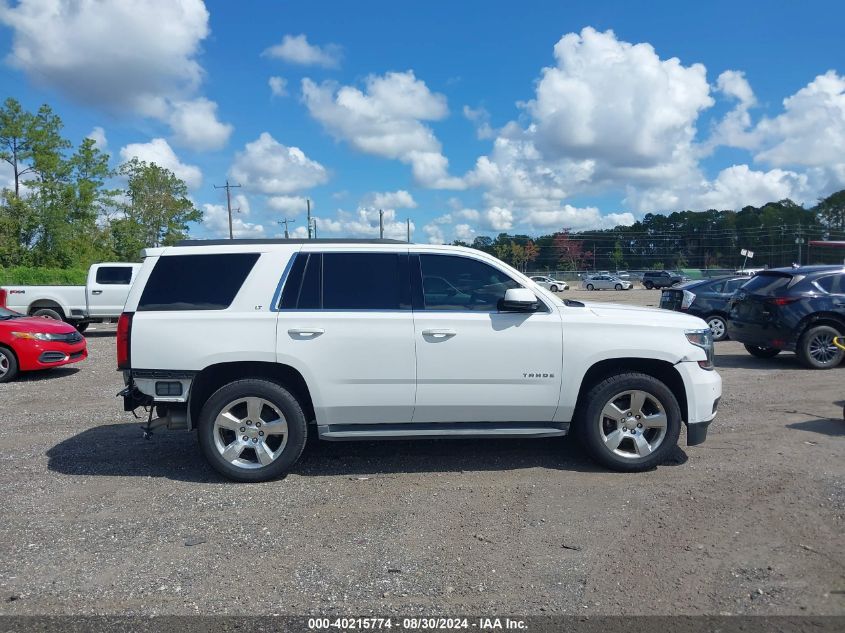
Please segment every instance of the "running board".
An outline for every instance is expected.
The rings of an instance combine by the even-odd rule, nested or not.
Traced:
[[[334,441],[343,441],[385,439],[443,438],[500,438],[513,437],[536,438],[562,436],[568,433],[570,423],[520,422],[499,422],[481,423],[406,423],[318,425],[319,439]]]

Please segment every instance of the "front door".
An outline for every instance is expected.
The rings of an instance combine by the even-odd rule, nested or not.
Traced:
[[[547,422],[553,419],[560,397],[562,361],[562,326],[558,309],[541,301],[542,311],[530,313],[507,313],[498,311],[498,304],[507,289],[521,286],[504,271],[480,259],[467,256],[421,253],[410,258],[411,270],[417,294],[414,309],[414,335],[417,358],[417,393],[413,419],[415,423],[448,422]]]

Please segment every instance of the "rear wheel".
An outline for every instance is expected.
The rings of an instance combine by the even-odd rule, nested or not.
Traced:
[[[845,352],[834,344],[833,339],[841,334],[833,326],[821,325],[809,329],[800,337],[796,351],[797,355],[801,363],[810,368],[817,369],[828,369],[838,366],[842,360]]]
[[[665,384],[652,376],[640,373],[626,373],[609,377],[591,388],[586,397],[585,403],[577,413],[575,420],[577,434],[590,456],[595,460],[611,469],[626,472],[637,472],[651,469],[664,461],[677,444],[681,422],[680,408],[675,397]]]
[[[87,322],[75,322],[74,325],[78,332],[83,333],[88,329],[89,323]]]
[[[743,345],[749,354],[758,358],[771,358],[778,355],[781,350],[776,348],[755,346],[751,345]]]
[[[32,316],[37,317],[43,317],[52,319],[62,321],[63,319],[62,315],[56,310],[51,308],[41,308],[33,312]]]
[[[18,375],[18,365],[17,360],[13,352],[7,348],[3,347],[0,347],[0,383],[11,381]]]
[[[719,341],[727,339],[727,329],[725,319],[718,315],[712,315],[707,318],[707,323],[711,331],[714,341]]]
[[[286,474],[299,458],[304,448],[307,433],[306,420],[299,402],[287,389],[275,383],[259,379],[246,379],[227,384],[212,395],[202,408],[198,428],[199,443],[203,454],[215,470],[229,479],[241,482],[257,482],[271,480]]]
[[[594,286],[591,284],[587,284],[586,289],[590,291],[592,291],[594,290]]]

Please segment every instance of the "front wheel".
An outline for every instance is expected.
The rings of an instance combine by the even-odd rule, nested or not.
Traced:
[[[772,358],[778,355],[781,350],[775,348],[755,346],[746,344],[745,347],[749,354],[758,358]]]
[[[11,381],[18,375],[18,364],[15,355],[8,348],[0,347],[0,383]]]
[[[586,288],[588,291],[592,291],[594,290],[594,286],[591,284],[587,284]]]
[[[727,339],[727,326],[724,318],[718,315],[712,315],[707,318],[707,323],[713,336],[713,341],[721,341]]]
[[[554,292],[558,292],[558,286],[556,285],[552,285],[550,288],[551,291]]]
[[[677,400],[671,391],[664,383],[650,375],[632,372],[609,377],[591,388],[586,397],[585,404],[576,414],[575,422],[577,434],[590,456],[596,461],[613,470],[625,472],[637,472],[654,468],[665,460],[677,444],[680,432],[681,414]]]
[[[834,344],[834,338],[840,335],[839,331],[830,326],[822,325],[808,329],[799,340],[796,352],[800,362],[808,368],[817,369],[828,369],[838,366],[842,360],[845,352]]]
[[[244,379],[224,385],[212,395],[202,408],[198,426],[199,443],[203,454],[215,470],[229,479],[241,482],[257,482],[271,480],[286,474],[299,458],[305,445],[307,428],[305,416],[297,399],[285,388],[275,383],[259,379]]]
[[[616,284],[614,287],[616,291],[621,291],[622,289],[622,285],[620,284]]]
[[[643,284],[645,288],[650,290],[654,288],[654,284],[651,281],[647,281]]]

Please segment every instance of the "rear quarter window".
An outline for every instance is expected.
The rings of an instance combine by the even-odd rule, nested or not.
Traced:
[[[97,269],[96,273],[95,282],[101,285],[129,285],[131,282],[133,269],[129,266],[102,266]]]
[[[764,295],[771,295],[783,290],[787,289],[793,279],[793,275],[777,273],[759,273],[750,279],[742,288],[749,293]]]
[[[155,265],[140,298],[138,311],[222,310],[228,308],[231,304],[259,257],[258,253],[230,253],[226,254],[161,256]]]

